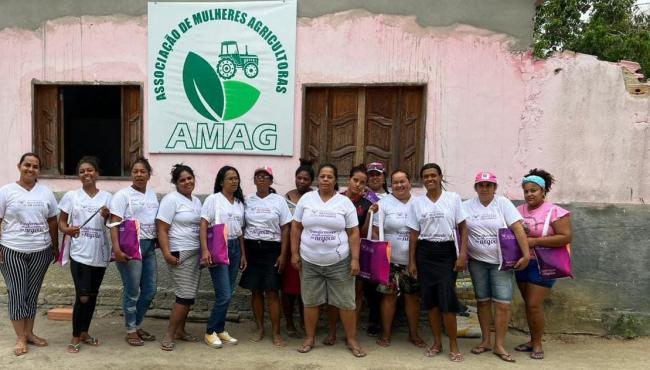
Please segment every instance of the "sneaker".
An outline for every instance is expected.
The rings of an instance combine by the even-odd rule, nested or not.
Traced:
[[[223,346],[222,342],[219,336],[216,332],[211,333],[213,334],[205,334],[204,338],[204,342],[209,346],[213,348],[222,348]]]
[[[217,334],[219,340],[220,338],[221,342],[223,342],[227,344],[231,344],[234,345],[238,343],[238,340],[230,336],[228,332],[227,331],[223,331],[223,332]]]

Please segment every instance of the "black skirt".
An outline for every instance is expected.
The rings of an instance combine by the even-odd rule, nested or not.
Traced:
[[[239,285],[243,288],[253,290],[270,291],[268,290],[276,291],[281,289],[281,276],[278,272],[277,266],[275,265],[281,252],[281,243],[272,241],[255,240],[245,239],[244,244],[247,262],[247,267],[242,274]]]
[[[439,242],[433,242],[426,240],[418,240],[418,245],[416,251],[416,256],[417,274],[421,292],[421,305],[423,310],[430,310],[437,307],[444,313],[458,313],[460,310],[460,305],[457,298],[455,288],[457,274],[454,270],[456,259],[457,259],[455,246],[453,241]]]

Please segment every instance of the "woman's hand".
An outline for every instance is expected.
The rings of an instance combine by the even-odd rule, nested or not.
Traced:
[[[169,266],[175,267],[179,265],[180,265],[180,259],[174,256],[170,253],[165,253],[167,254],[163,254],[163,256],[166,262]]]
[[[208,250],[202,250],[200,264],[205,267],[210,267],[212,264],[211,255]]]
[[[52,245],[51,249],[53,257],[54,257],[53,263],[54,263],[58,260],[59,254],[59,250],[58,246]]]
[[[284,271],[285,265],[286,256],[280,255],[276,261],[275,265],[273,266],[277,268],[278,273],[282,273]]]
[[[246,256],[242,256],[240,259],[240,263],[239,268],[241,271],[245,271],[247,267],[247,261]]]
[[[530,260],[529,256],[524,256],[518,260],[514,267],[515,270],[520,271],[525,270],[528,265]]]
[[[372,204],[369,208],[369,212],[373,212],[375,214],[378,212],[379,208],[378,203],[376,203]]]
[[[104,206],[101,208],[100,215],[105,219],[106,219],[110,216],[110,212],[108,208]]]
[[[466,260],[467,262],[467,256],[460,254],[455,263],[454,271],[457,272],[461,272],[465,270]]]
[[[299,271],[301,270],[301,262],[299,254],[292,254],[291,259],[291,264],[293,268]]]
[[[78,238],[80,234],[80,228],[76,226],[68,226],[70,227],[66,227],[64,231],[65,235],[68,235],[75,238]]]
[[[115,254],[115,261],[119,263],[127,263],[131,258],[125,254],[125,253],[120,250],[119,250],[113,254]]]
[[[539,244],[538,242],[538,238],[528,237],[527,239],[529,247],[530,248],[532,248]]]
[[[356,276],[359,274],[360,270],[359,260],[357,259],[351,259],[350,271],[350,275],[352,276]]]
[[[408,265],[408,272],[411,277],[415,279],[417,279],[417,268],[415,263],[411,262]]]

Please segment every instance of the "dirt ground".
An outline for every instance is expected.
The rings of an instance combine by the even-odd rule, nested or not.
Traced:
[[[178,368],[199,369],[427,369],[434,367],[440,369],[470,368],[475,369],[511,368],[560,369],[648,369],[650,360],[650,338],[628,340],[569,335],[547,337],[545,344],[546,359],[541,361],[528,358],[527,354],[513,352],[517,364],[507,364],[491,354],[473,355],[468,351],[478,343],[478,339],[460,339],[460,346],[466,358],[464,364],[451,363],[446,356],[446,341],[444,353],[434,358],[423,357],[423,350],[415,347],[406,341],[406,331],[400,328],[394,335],[391,347],[383,348],[376,345],[373,339],[361,333],[360,340],[369,356],[361,359],[352,358],[340,337],[337,344],[332,347],[326,347],[320,344],[325,333],[320,332],[318,345],[310,353],[302,354],[295,352],[302,340],[289,338],[287,348],[274,348],[269,338],[259,343],[252,343],[248,341],[254,326],[253,322],[228,323],[226,329],[241,342],[235,346],[227,346],[221,349],[212,349],[201,343],[177,343],[174,353],[160,351],[159,342],[148,342],[144,347],[129,347],[124,340],[122,316],[112,313],[99,313],[91,326],[91,333],[100,339],[100,347],[83,346],[79,354],[69,354],[64,351],[70,339],[71,323],[48,321],[45,316],[38,316],[36,324],[36,333],[49,341],[50,346],[41,348],[30,346],[28,354],[16,358],[12,353],[15,338],[4,306],[0,315],[0,369],[174,369]],[[146,318],[144,328],[161,338],[167,325],[165,320]],[[507,338],[508,349],[526,340],[525,334],[512,331]],[[188,331],[196,335],[203,334],[204,323],[188,323]],[[431,334],[422,326],[421,334],[425,340],[431,341]]]

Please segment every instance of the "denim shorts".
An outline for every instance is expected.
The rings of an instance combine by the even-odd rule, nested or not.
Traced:
[[[513,271],[499,271],[499,264],[493,264],[471,259],[468,267],[471,277],[477,301],[482,302],[491,300],[497,302],[507,304],[511,303],[513,292]]]
[[[355,277],[350,275],[350,257],[329,266],[321,266],[310,263],[302,259],[300,275],[302,301],[305,307],[316,307],[326,303],[343,310],[353,310],[356,308],[355,301]]]
[[[552,288],[556,281],[555,279],[542,279],[539,273],[539,265],[537,259],[531,259],[526,269],[521,271],[517,271],[515,275],[518,283],[528,283],[548,288]]]

